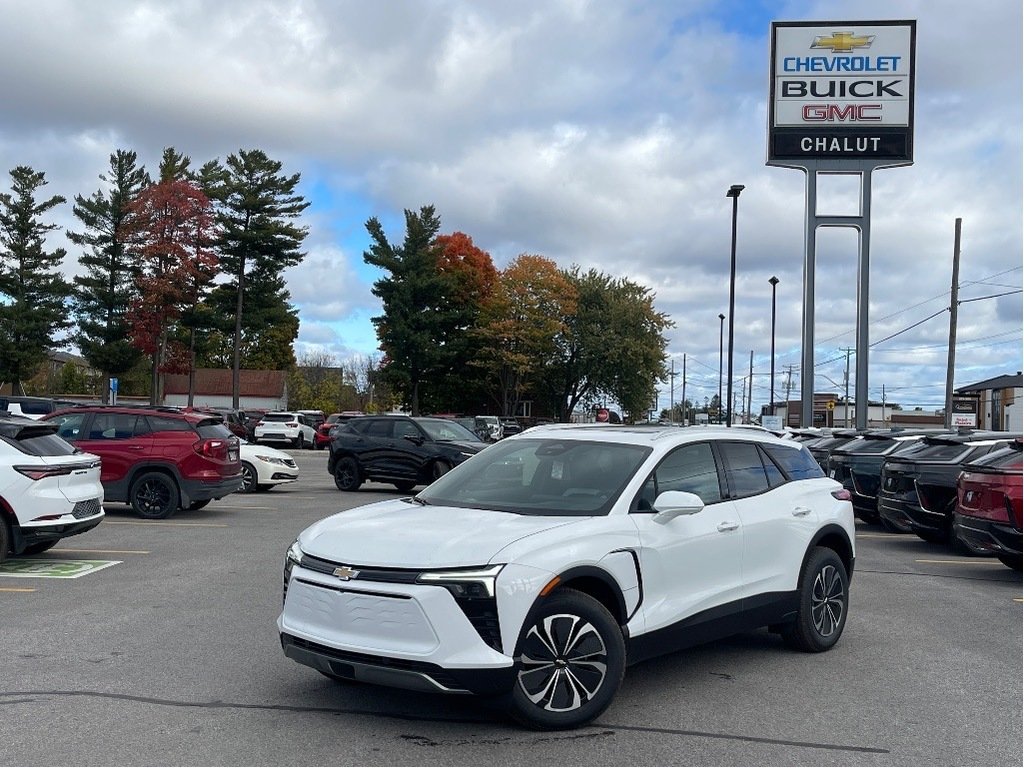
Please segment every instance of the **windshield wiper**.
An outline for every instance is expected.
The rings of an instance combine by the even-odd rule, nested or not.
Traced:
[[[418,504],[422,506],[428,506],[431,504],[427,501],[417,496],[408,497],[408,501]]]

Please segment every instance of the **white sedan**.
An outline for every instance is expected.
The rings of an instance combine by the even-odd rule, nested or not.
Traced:
[[[286,452],[264,445],[259,445],[242,440],[240,444],[240,456],[243,480],[241,492],[248,493],[267,490],[276,485],[294,482],[298,479],[298,470],[295,460]]]

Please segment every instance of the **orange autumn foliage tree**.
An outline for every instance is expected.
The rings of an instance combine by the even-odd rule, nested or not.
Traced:
[[[190,183],[180,180],[166,180],[148,187],[129,205],[126,230],[129,234],[129,251],[142,270],[137,280],[139,295],[132,303],[128,315],[132,344],[152,358],[151,404],[158,404],[162,393],[159,385],[162,373],[170,371],[190,371],[195,362],[181,345],[169,342],[169,332],[185,311],[193,309],[216,272],[217,258],[211,249],[214,226],[210,201],[203,192]]]

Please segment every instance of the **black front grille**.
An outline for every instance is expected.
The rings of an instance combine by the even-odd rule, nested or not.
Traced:
[[[333,575],[336,568],[347,566],[359,573],[351,579],[361,581],[370,581],[405,584],[415,583],[421,571],[413,570],[370,568],[357,565],[330,561],[307,554],[303,554],[301,564],[303,568],[325,574]]]
[[[463,688],[461,684],[449,673],[439,666],[425,662],[339,650],[290,635],[282,635],[282,644],[288,643],[337,661],[410,672],[418,672],[426,675],[444,687],[455,690]]]
[[[487,598],[456,598],[456,602],[485,643],[497,651],[502,652],[502,647],[496,600],[492,597]]]
[[[73,507],[72,514],[76,519],[81,519],[93,516],[99,513],[102,509],[101,501],[98,499],[91,499],[89,500],[77,502]]]

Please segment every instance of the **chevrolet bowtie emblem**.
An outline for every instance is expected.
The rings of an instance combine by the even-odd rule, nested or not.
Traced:
[[[348,580],[358,577],[359,571],[346,566],[337,567],[333,572],[334,576],[342,580]]]
[[[855,35],[851,32],[833,32],[832,36],[816,36],[811,48],[829,48],[834,52],[849,52],[857,48],[865,48],[870,47],[874,39],[874,35],[868,36],[859,36]]]

